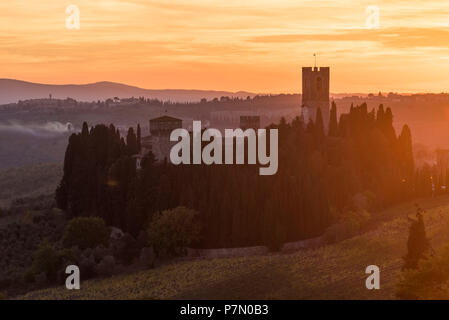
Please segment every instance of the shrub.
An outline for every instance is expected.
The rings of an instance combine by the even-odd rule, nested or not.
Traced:
[[[79,264],[80,271],[83,276],[83,279],[88,279],[94,276],[95,276],[95,268],[96,264],[94,256],[91,252],[90,254],[86,252],[81,255],[80,259]]]
[[[429,259],[419,261],[417,269],[405,269],[399,282],[396,289],[396,296],[401,299],[449,299],[449,247],[445,246],[441,251],[439,255],[436,255]]]
[[[100,262],[103,258],[109,255],[111,255],[111,250],[108,248],[107,248],[102,245],[98,246],[92,250],[92,255],[93,253],[96,262]]]
[[[25,282],[29,283],[33,283],[35,281],[35,277],[33,272],[30,267],[30,269],[25,272],[24,277]]]
[[[39,247],[35,253],[34,256],[31,268],[31,273],[29,276],[27,273],[27,278],[31,280],[31,275],[35,277],[37,275],[44,273],[49,280],[55,280],[57,271],[59,268],[61,261],[61,257],[57,250],[49,243],[45,240]]]
[[[64,232],[63,241],[64,246],[68,247],[77,246],[81,249],[92,248],[101,245],[107,246],[109,237],[109,229],[107,228],[103,219],[96,217],[79,217],[71,220],[68,224]]]
[[[195,220],[197,213],[196,211],[183,207],[177,207],[177,208],[163,211],[163,212],[154,216],[148,228],[148,235],[149,245],[153,247],[154,251],[158,255],[165,253],[169,255],[178,255],[184,252],[185,247],[199,240],[200,230],[200,226]]]
[[[114,257],[109,255],[110,256],[105,256],[101,261],[101,262],[96,265],[95,270],[98,276],[111,276],[113,273],[116,266],[116,263]]]
[[[154,268],[155,258],[154,251],[152,247],[145,247],[141,249],[140,259],[141,263],[146,267]]]
[[[116,247],[115,254],[115,255],[123,264],[128,265],[132,263],[134,259],[138,257],[140,250],[138,243],[130,234],[126,233],[119,241],[118,239],[119,242]]]
[[[363,228],[366,226],[370,219],[370,215],[366,210],[358,211],[354,211],[350,210],[345,212],[337,218],[339,222],[331,226],[325,231],[324,236],[326,243],[330,244],[342,241],[349,238],[353,237],[362,233]]]

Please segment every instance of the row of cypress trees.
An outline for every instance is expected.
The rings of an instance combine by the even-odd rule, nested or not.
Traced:
[[[90,129],[84,123],[82,131],[70,137],[64,161],[64,175],[56,193],[58,206],[72,216],[100,216],[110,225],[119,227],[135,235],[144,229],[156,212],[179,206],[185,206],[199,211],[198,222],[203,226],[200,247],[232,247],[265,244],[276,246],[283,242],[297,240],[320,235],[337,218],[331,212],[342,212],[350,209],[354,195],[358,193],[369,192],[375,195],[375,206],[381,207],[415,195],[419,190],[414,167],[410,129],[405,125],[398,137],[394,132],[392,111],[382,107],[368,112],[366,104],[353,107],[337,121],[336,105],[332,104],[329,127],[326,134],[321,111],[317,112],[316,121],[305,124],[298,117],[288,124],[283,118],[279,124],[269,126],[279,130],[279,169],[277,174],[272,176],[260,176],[256,165],[172,165],[166,162],[156,163],[152,154],[146,155],[142,162],[142,170],[136,171],[135,161],[132,156],[140,151],[140,125],[136,132],[131,127],[126,137],[122,137],[114,126],[96,125]]]

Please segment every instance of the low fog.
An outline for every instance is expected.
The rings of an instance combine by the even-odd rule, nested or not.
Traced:
[[[52,137],[63,134],[70,133],[75,131],[75,127],[69,122],[63,123],[56,121],[49,121],[45,123],[26,123],[14,121],[10,121],[2,124],[0,121],[0,132],[20,133],[22,134],[31,135],[35,137]]]

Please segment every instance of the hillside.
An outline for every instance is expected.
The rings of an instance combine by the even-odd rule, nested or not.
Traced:
[[[62,165],[55,163],[43,163],[45,164],[32,165],[21,167],[14,167],[6,169],[0,168],[0,207],[6,207],[10,205],[11,201],[18,198],[34,197],[42,195],[49,195],[53,194],[62,176]]]
[[[435,250],[449,240],[449,195],[405,203],[375,214],[370,232],[336,244],[316,249],[301,251],[291,254],[275,254],[263,256],[175,262],[158,268],[126,275],[116,276],[108,279],[87,281],[82,283],[81,291],[69,291],[64,288],[56,288],[33,292],[19,298],[32,299],[394,299],[395,285],[399,279],[408,231],[407,215],[414,215],[416,202],[425,210],[424,216],[427,233]],[[365,287],[365,267],[372,264],[378,265],[381,270],[381,290],[368,291]]]
[[[168,100],[178,102],[200,101],[203,98],[212,99],[216,97],[229,96],[244,98],[255,95],[253,93],[245,92],[235,92],[204,90],[180,90],[174,89],[156,90],[144,89],[137,87],[118,83],[108,82],[100,82],[88,84],[76,85],[71,84],[65,85],[42,84],[16,80],[12,79],[0,79],[0,104],[14,103],[19,100],[23,100],[39,98],[48,98],[51,93],[53,98],[62,99],[69,97],[79,101],[92,101],[103,100],[115,97],[124,98],[145,96],[143,97],[167,101]]]

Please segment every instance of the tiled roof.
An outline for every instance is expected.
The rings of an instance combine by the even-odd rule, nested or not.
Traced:
[[[182,121],[182,119],[174,118],[175,117],[165,116],[166,115],[159,117],[149,120],[152,122],[155,121],[159,122],[174,121]]]

